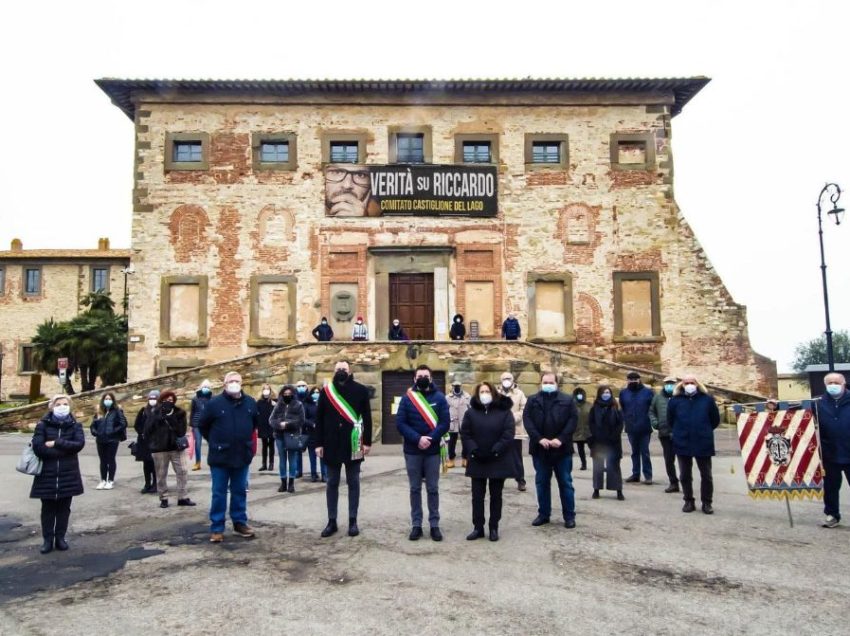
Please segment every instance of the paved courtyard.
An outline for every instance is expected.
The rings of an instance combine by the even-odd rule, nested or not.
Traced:
[[[159,509],[156,496],[140,495],[141,469],[121,446],[116,489],[96,492],[97,460],[93,442],[86,447],[81,458],[87,493],[74,500],[68,552],[40,555],[39,501],[27,499],[31,479],[13,470],[26,435],[0,435],[0,469],[5,476],[0,500],[0,634],[303,634],[592,634],[610,632],[637,634],[847,634],[850,613],[845,593],[850,582],[850,531],[821,529],[821,502],[791,502],[795,525],[790,529],[784,502],[752,500],[748,497],[731,429],[717,431],[721,455],[715,460],[715,515],[683,514],[681,496],[664,494],[659,444],[653,439],[656,486],[628,485],[624,503],[607,494],[591,501],[590,471],[574,471],[579,527],[570,531],[557,522],[537,529],[529,526],[537,511],[532,478],[524,494],[507,484],[500,542],[464,541],[471,524],[469,483],[458,467],[441,480],[443,543],[407,541],[409,527],[407,482],[399,448],[382,448],[364,464],[359,538],[348,538],[343,531],[328,540],[318,538],[326,519],[323,485],[299,481],[297,494],[277,494],[277,476],[253,472],[248,511],[258,536],[248,541],[228,532],[223,545],[208,544],[209,471],[190,473],[190,492],[198,507]]]

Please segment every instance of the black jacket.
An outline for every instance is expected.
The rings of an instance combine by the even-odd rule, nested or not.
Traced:
[[[315,447],[316,431],[316,423],[317,403],[313,401],[311,392],[307,392],[304,396],[297,396],[303,405],[305,417],[304,425],[302,432],[308,434],[308,447]]]
[[[146,420],[144,434],[151,453],[177,451],[176,438],[186,435],[187,430],[186,411],[175,405],[170,413],[166,414],[163,410],[163,405],[159,405],[152,410],[151,417]]]
[[[404,341],[409,340],[408,336],[404,329],[401,325],[398,326],[392,325],[389,330],[388,335],[388,339],[392,341]]]
[[[113,442],[119,442],[127,439],[127,430],[128,424],[123,410],[118,407],[113,407],[104,415],[93,420],[90,428],[90,432],[97,440],[101,444]]]
[[[205,406],[212,397],[212,393],[204,393],[199,389],[191,400],[190,415],[190,425],[193,427],[197,427],[201,414]]]
[[[209,448],[207,461],[210,466],[233,468],[241,468],[250,464],[254,454],[253,430],[258,427],[258,412],[256,400],[242,392],[235,398],[224,392],[210,400],[201,416],[198,427]]]
[[[572,397],[558,391],[551,394],[546,394],[540,391],[529,398],[523,412],[523,423],[530,440],[530,454],[554,460],[573,453],[572,436],[576,428],[578,415],[576,407]],[[545,449],[541,447],[539,443],[541,439],[554,439],[556,437],[561,443],[561,447]]]
[[[145,435],[145,428],[155,409],[156,408],[146,404],[137,414],[134,425],[134,429],[138,435],[135,457],[137,461],[153,460],[147,438]]]
[[[333,340],[334,334],[332,329],[329,324],[323,324],[319,323],[311,332],[314,338],[318,341],[322,342],[329,341]]]
[[[453,319],[449,334],[451,340],[464,340],[466,334],[466,330],[463,321],[463,316],[459,314],[456,314]],[[456,321],[459,317],[460,322]]]
[[[256,401],[258,414],[258,437],[262,439],[268,439],[273,438],[273,431],[269,422],[270,418],[276,403],[269,398],[261,398]]]
[[[285,433],[297,434],[301,434],[305,421],[305,412],[303,404],[297,397],[293,396],[289,404],[285,403],[282,396],[279,397],[270,418],[270,424],[276,439],[283,439]]]
[[[36,426],[32,441],[33,451],[43,462],[42,473],[34,477],[30,497],[41,499],[57,499],[71,497],[83,494],[83,486],[78,459],[78,454],[85,446],[85,438],[82,426],[71,416],[63,421],[54,417],[52,411],[42,418]],[[56,442],[52,448],[44,445],[51,440]]]
[[[589,416],[590,436],[589,440],[594,456],[612,456],[619,459],[623,456],[622,443],[622,435],[624,427],[624,420],[622,412],[614,405],[613,398],[608,403],[597,399],[590,410]]]
[[[325,463],[336,466],[352,461],[351,434],[354,426],[340,415],[327,396],[325,388],[323,389],[317,405],[316,420],[316,447],[323,448]],[[365,386],[349,378],[345,383],[337,387],[340,393],[354,410],[362,417],[363,425],[362,438],[364,446],[372,446],[372,418],[369,391]]]
[[[515,430],[515,421],[511,410],[512,400],[506,396],[496,396],[493,403],[484,407],[476,395],[471,398],[470,407],[465,413],[460,430],[463,447],[469,458],[465,475],[474,478],[490,478],[499,479],[516,477],[515,459],[512,453]]]

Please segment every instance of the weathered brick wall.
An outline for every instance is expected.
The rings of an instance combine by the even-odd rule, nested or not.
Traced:
[[[137,380],[154,374],[161,357],[212,361],[248,354],[249,278],[255,274],[295,275],[297,282],[297,331],[301,340],[308,340],[310,330],[328,310],[327,271],[322,271],[322,257],[335,247],[355,246],[361,255],[370,246],[462,246],[469,243],[494,245],[502,256],[496,322],[514,310],[528,334],[527,274],[565,272],[572,274],[576,341],[560,345],[588,355],[676,372],[690,367],[717,383],[742,390],[769,392],[771,365],[755,355],[748,340],[745,309],[732,300],[673,200],[668,107],[618,106],[522,108],[489,106],[223,105],[146,104],[137,113],[136,209],[133,220],[134,278],[130,332],[144,337],[130,352],[130,377]],[[367,163],[388,162],[388,125],[431,125],[434,163],[453,164],[455,133],[499,133],[499,216],[493,219],[387,217],[335,219],[325,217],[320,135],[325,130],[369,131]],[[180,274],[209,276],[209,348],[158,348],[160,278]],[[662,336],[658,341],[614,343],[613,271],[658,271]],[[288,172],[252,171],[250,137],[252,131],[297,133],[298,169]],[[194,131],[210,133],[210,167],[209,171],[164,172],[165,133]],[[569,165],[567,171],[525,171],[524,134],[528,131],[569,133]],[[610,166],[610,133],[654,132],[656,163],[652,170],[615,171]],[[358,310],[376,323],[365,301],[373,290],[360,289]],[[371,285],[364,272],[350,271],[347,277],[365,288]],[[269,235],[265,227],[284,227],[284,235]]]

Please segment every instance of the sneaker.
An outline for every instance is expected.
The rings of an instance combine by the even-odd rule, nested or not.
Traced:
[[[110,490],[114,488],[114,482],[112,481],[106,481],[103,489]]]
[[[199,462],[195,462],[192,468],[193,471],[197,471],[201,469],[201,463]]]
[[[684,505],[682,509],[683,513],[691,513],[695,511],[695,504],[693,500],[687,500]]]
[[[209,541],[211,542],[209,543],[222,543],[224,539],[224,537],[222,533],[211,533]]]
[[[631,476],[624,481],[627,483],[636,483],[640,482],[640,477],[635,475]]]
[[[666,493],[673,493],[681,491],[678,484],[671,484],[663,491]]]
[[[831,515],[827,515],[821,527],[828,528],[833,528],[839,525],[840,522],[839,519]]]
[[[246,538],[251,538],[255,536],[255,532],[251,527],[246,524],[242,523],[235,523],[234,526],[234,532],[240,536]]]
[[[99,482],[100,483],[96,486],[96,490],[101,490],[105,489],[107,482],[104,480],[103,480]]]

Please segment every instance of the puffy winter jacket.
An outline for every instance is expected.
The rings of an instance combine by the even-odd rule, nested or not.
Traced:
[[[85,438],[82,426],[71,416],[63,421],[56,418],[51,411],[41,419],[36,426],[32,440],[33,451],[43,462],[41,474],[34,476],[30,497],[41,499],[57,499],[77,496],[84,492],[79,466],[78,455],[85,445]],[[45,446],[48,441],[54,441],[54,447]]]

